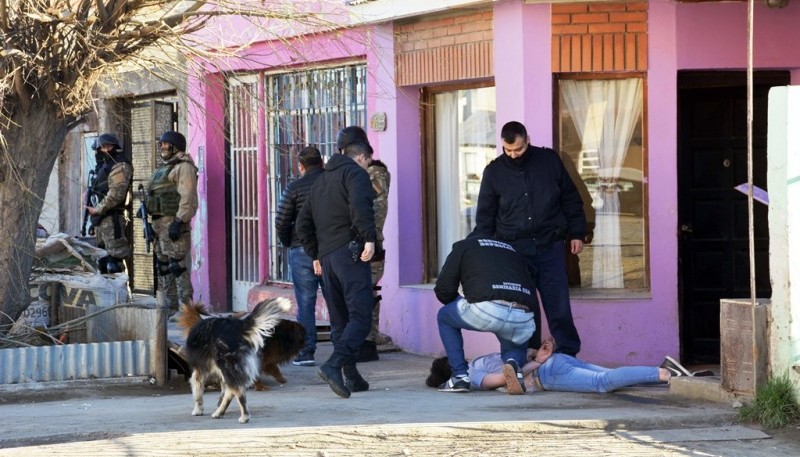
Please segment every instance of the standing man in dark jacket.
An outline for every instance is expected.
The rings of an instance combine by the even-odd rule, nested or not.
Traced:
[[[298,153],[298,167],[301,178],[288,184],[283,192],[277,212],[275,227],[280,242],[289,249],[288,256],[297,307],[297,319],[306,331],[304,348],[293,361],[294,366],[313,366],[317,340],[316,323],[316,314],[317,290],[323,280],[314,271],[313,260],[305,251],[296,231],[295,223],[314,183],[322,174],[322,158],[319,150],[312,146],[307,146]]]
[[[467,363],[464,355],[462,329],[494,333],[499,340],[502,358],[517,374],[516,386],[509,393],[525,393],[521,368],[526,362],[527,343],[534,331],[534,310],[538,305],[534,288],[534,282],[526,266],[526,259],[516,252],[510,244],[491,238],[472,237],[456,242],[446,260],[436,282],[434,290],[438,300],[444,304],[437,315],[440,336],[445,349],[452,372],[452,377],[438,388],[443,392],[464,392],[471,389]],[[459,284],[462,288],[464,296],[459,296]]]
[[[568,238],[572,255],[581,253],[586,232],[586,221],[580,196],[557,153],[551,149],[530,146],[528,132],[521,123],[513,121],[502,126],[501,137],[504,153],[487,165],[484,171],[479,194],[474,235],[494,236],[512,244],[515,250],[526,257],[530,269],[537,279],[536,287],[541,297],[550,332],[559,344],[557,351],[575,356],[580,350],[580,339],[573,320],[563,245]],[[541,341],[540,316],[535,312],[537,330],[531,342],[532,347],[538,348]]]
[[[314,259],[315,270],[323,276],[323,291],[331,321],[331,336],[334,346],[334,353],[319,369],[318,373],[337,395],[347,399],[352,392],[365,391],[370,387],[356,369],[355,355],[369,333],[374,302],[369,261],[375,252],[376,231],[373,206],[374,193],[366,170],[371,160],[372,150],[368,143],[357,141],[347,146],[342,154],[334,155],[327,163],[323,173],[314,184],[297,220],[297,233],[307,254]],[[348,379],[346,385],[342,375]]]

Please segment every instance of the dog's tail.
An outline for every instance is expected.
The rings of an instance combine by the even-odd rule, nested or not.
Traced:
[[[264,343],[264,339],[272,335],[275,327],[281,320],[283,313],[287,312],[291,307],[291,302],[285,298],[281,297],[276,299],[266,300],[258,303],[250,314],[243,319],[244,325],[244,336],[258,351],[262,348]]]
[[[208,315],[203,304],[197,302],[181,303],[180,312],[177,316],[177,326],[183,329],[187,337],[192,327],[202,320],[202,316]]]

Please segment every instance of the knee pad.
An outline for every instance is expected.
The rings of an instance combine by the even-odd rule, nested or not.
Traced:
[[[126,271],[122,260],[115,257],[109,257],[107,265],[107,273],[120,273]]]
[[[109,273],[108,268],[108,264],[110,259],[111,259],[110,255],[102,258],[101,257],[98,261],[98,269],[101,274],[105,274]]]
[[[170,258],[168,266],[169,271],[176,277],[178,277],[187,270],[185,269],[187,268],[182,267],[179,262],[181,261],[174,259]]]

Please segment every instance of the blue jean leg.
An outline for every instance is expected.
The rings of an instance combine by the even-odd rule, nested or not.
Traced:
[[[437,321],[441,340],[446,351],[451,369],[454,375],[468,374],[468,365],[465,358],[463,346],[463,337],[461,329],[483,331],[482,329],[468,323],[462,318],[463,306],[469,306],[461,296],[454,301],[443,306],[437,313]],[[497,337],[500,344],[501,356],[504,361],[512,358],[521,366],[525,364],[526,344],[517,344],[509,340]]]
[[[305,351],[315,352],[317,338],[316,325],[316,313],[317,291],[322,283],[322,278],[314,274],[313,265],[313,259],[305,253],[303,247],[294,247],[289,250],[289,262],[297,307],[297,320],[304,328],[306,332],[305,339]]]
[[[570,392],[583,392],[602,393],[611,392],[620,388],[642,383],[659,383],[658,367],[634,366],[611,369],[591,364],[565,354],[555,353],[538,370],[539,379],[543,387],[547,390]]]

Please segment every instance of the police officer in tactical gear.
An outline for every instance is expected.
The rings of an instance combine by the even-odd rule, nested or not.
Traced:
[[[159,305],[170,309],[170,314],[177,312],[180,303],[187,303],[193,300],[193,289],[190,276],[191,257],[190,223],[197,210],[198,205],[197,184],[197,168],[189,154],[185,152],[186,146],[186,139],[180,132],[168,131],[159,136],[158,143],[162,164],[154,171],[147,189],[146,204],[151,218],[155,236],[155,250],[158,277],[157,298]]]
[[[117,273],[125,271],[124,259],[128,258],[131,253],[130,246],[125,234],[125,230],[128,220],[126,216],[126,210],[133,173],[132,165],[123,153],[121,143],[113,134],[105,133],[98,137],[93,146],[96,152],[97,164],[95,170],[96,180],[89,200],[96,203],[86,208],[96,235],[98,247],[105,249],[109,255],[98,260],[100,273]]]

